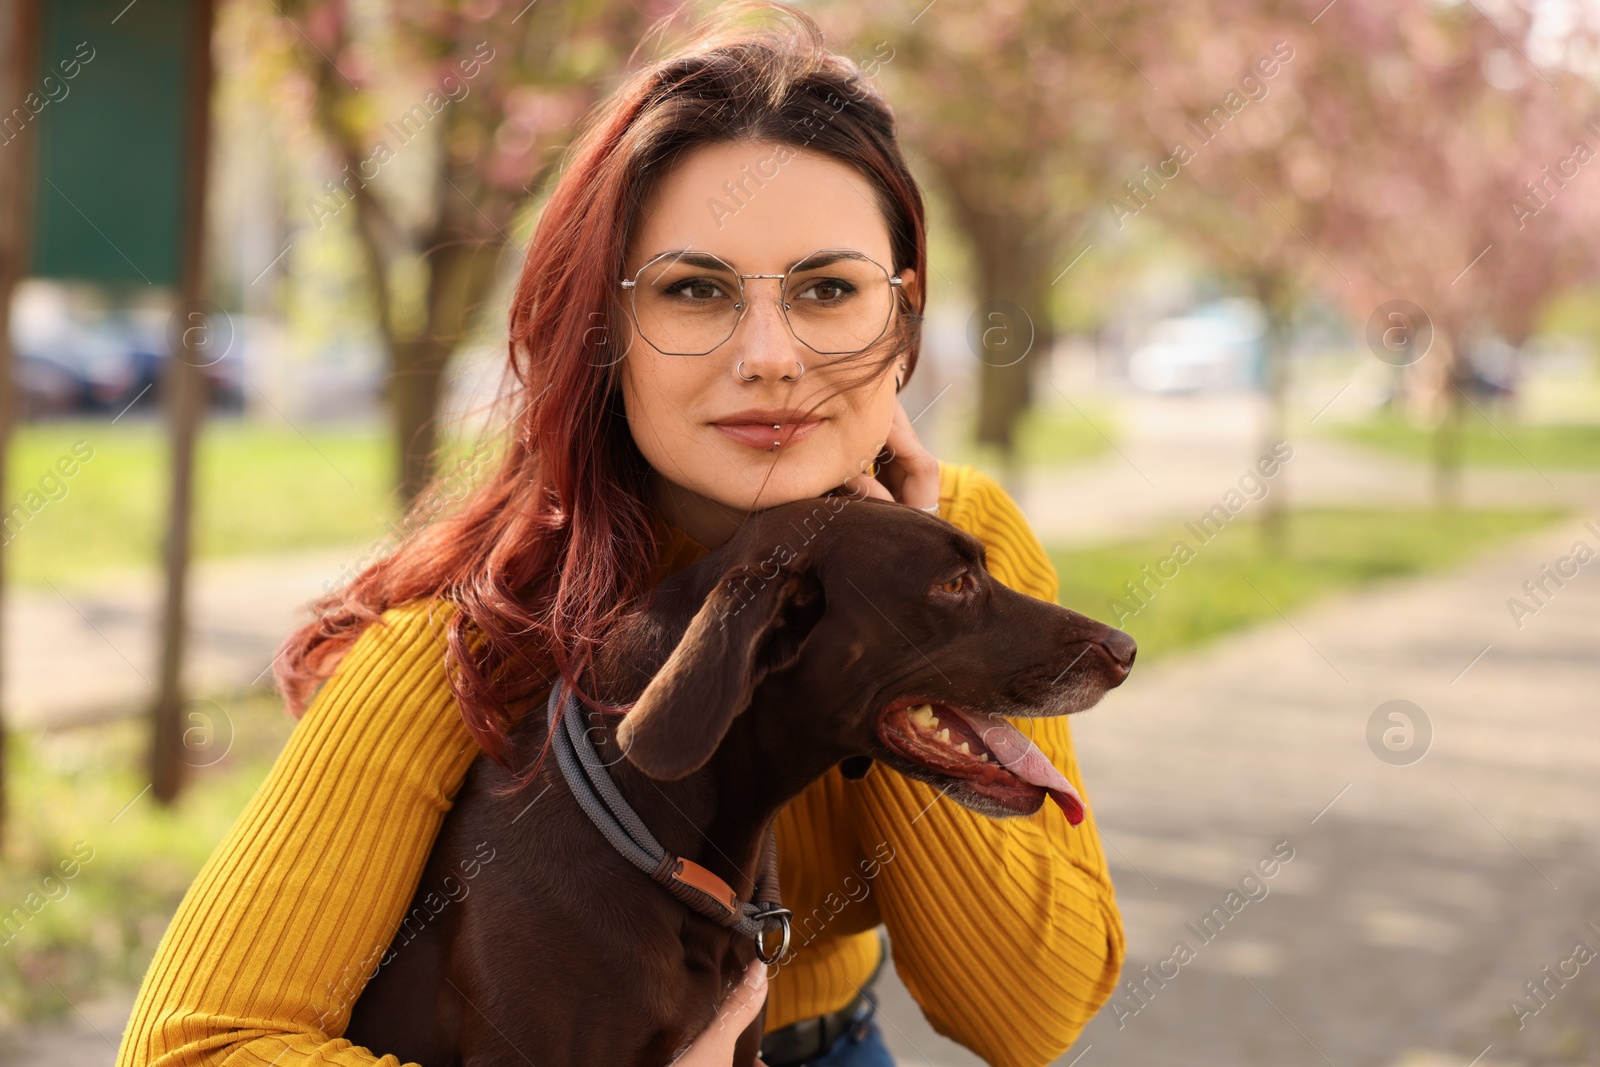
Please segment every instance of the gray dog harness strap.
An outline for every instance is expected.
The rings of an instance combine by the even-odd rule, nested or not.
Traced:
[[[789,949],[791,912],[780,904],[775,830],[770,825],[765,838],[752,901],[741,902],[726,882],[700,864],[666,851],[623,797],[587,737],[579,700],[559,679],[552,689],[547,708],[551,740],[563,775],[584,812],[617,851],[688,906],[712,920],[754,939],[762,962],[773,963]],[[782,935],[778,950],[768,957],[763,935],[776,927]]]

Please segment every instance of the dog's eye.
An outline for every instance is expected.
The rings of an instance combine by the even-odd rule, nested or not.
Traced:
[[[964,571],[963,573],[945,581],[941,584],[939,588],[946,593],[955,594],[961,593],[966,587],[969,577]]]

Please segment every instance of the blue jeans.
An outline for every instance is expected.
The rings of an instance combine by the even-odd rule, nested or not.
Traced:
[[[876,999],[869,990],[866,997],[872,1006],[870,1012],[844,1032],[824,1055],[810,1062],[806,1067],[895,1067],[894,1060],[884,1043],[876,1022]]]

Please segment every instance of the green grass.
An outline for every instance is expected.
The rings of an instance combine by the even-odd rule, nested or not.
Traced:
[[[1287,552],[1281,557],[1264,552],[1261,531],[1254,523],[1237,518],[1205,543],[1180,525],[1165,534],[1129,542],[1049,551],[1061,581],[1061,602],[1092,617],[1121,626],[1139,641],[1141,662],[1204,643],[1253,624],[1274,619],[1317,598],[1377,581],[1447,569],[1491,544],[1552,523],[1567,513],[1559,509],[1431,511],[1311,509],[1289,515]],[[1124,582],[1144,580],[1144,567],[1170,558],[1179,539],[1195,552],[1162,587],[1151,581],[1142,608],[1127,595]],[[1166,562],[1158,569],[1170,574],[1174,565]]]
[[[148,734],[143,718],[49,733],[15,732],[8,737],[9,814],[0,874],[0,918],[11,915],[13,926],[0,929],[0,1029],[12,1021],[53,1019],[71,1014],[71,1004],[137,987],[183,894],[266,775],[294,725],[274,697],[260,696],[232,702],[225,713],[201,700],[194,703],[231,728],[232,742],[223,759],[199,770],[173,810],[159,808],[146,791],[142,766]],[[62,868],[75,857],[86,862]],[[213,734],[221,745],[225,728]]]
[[[1547,469],[1600,468],[1600,424],[1567,423],[1545,424],[1523,424],[1490,412],[1488,419],[1470,408],[1465,412],[1461,429],[1463,461],[1469,465]],[[1433,430],[1391,418],[1335,426],[1331,432],[1351,442],[1425,462],[1431,461],[1434,437]]]
[[[384,427],[311,428],[305,436],[292,427],[248,422],[214,422],[204,426],[197,452],[195,557],[208,558],[372,542],[381,536],[396,514],[392,496],[393,447]],[[22,505],[26,521],[7,527],[8,574],[21,583],[78,583],[109,567],[158,566],[168,498],[168,443],[161,423],[130,421],[113,425],[103,422],[50,422],[22,426],[11,441],[5,512]],[[72,455],[74,444],[87,459],[68,477],[56,464]]]

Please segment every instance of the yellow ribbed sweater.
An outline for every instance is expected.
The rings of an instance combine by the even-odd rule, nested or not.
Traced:
[[[479,748],[462,723],[444,672],[443,633],[449,605],[437,602],[395,608],[364,632],[314,699],[261,787],[196,877],[157,948],[122,1041],[116,1065],[398,1065],[398,1058],[341,1039],[352,1005],[402,921],[446,812]],[[776,825],[784,902],[796,913],[795,953],[770,979],[767,1030],[845,1005],[875,967],[881,950],[875,928],[886,924],[897,971],[934,1028],[998,1067],[1042,1067],[1065,1051],[1114,989],[1125,953],[1123,931],[1091,804],[1075,829],[1050,802],[1033,816],[992,821],[941,797],[934,788],[877,767],[862,781],[846,780],[836,767],[785,808]],[[968,465],[941,464],[941,514],[986,543],[988,568],[1000,583],[1054,603],[1058,576],[1016,504],[994,480]],[[1086,797],[1065,718],[1014,720]],[[659,575],[687,566],[708,550],[674,526]]]

